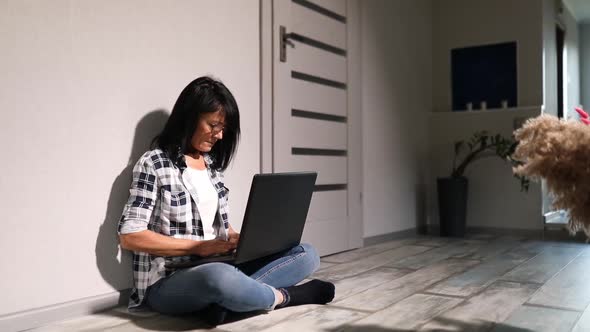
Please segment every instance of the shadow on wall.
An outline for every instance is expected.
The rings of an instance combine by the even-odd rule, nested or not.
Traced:
[[[116,178],[112,185],[104,221],[99,230],[95,247],[96,261],[97,266],[104,280],[116,290],[125,290],[131,287],[132,275],[132,254],[125,250],[120,250],[117,234],[118,223],[125,204],[129,196],[129,189],[131,184],[133,167],[141,155],[148,150],[154,137],[161,132],[168,118],[169,114],[164,110],[154,110],[143,117],[138,123],[135,130],[131,153],[126,166]],[[119,300],[120,304],[127,302],[126,296],[122,295]]]

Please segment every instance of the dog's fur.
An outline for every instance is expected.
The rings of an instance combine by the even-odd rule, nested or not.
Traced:
[[[551,115],[543,115],[530,119],[519,129],[514,132],[515,139],[519,142],[512,157],[524,163],[514,168],[514,173],[534,179],[545,179],[548,191],[553,194],[554,198],[553,204],[554,208],[568,210],[570,217],[568,228],[572,234],[582,230],[590,237],[590,127],[580,122],[561,120]]]

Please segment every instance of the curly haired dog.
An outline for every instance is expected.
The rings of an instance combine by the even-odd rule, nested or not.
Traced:
[[[534,179],[545,178],[548,190],[554,195],[553,206],[557,209],[569,210],[570,219],[567,228],[573,234],[581,230],[590,238],[590,143],[590,132],[588,114],[579,108],[575,109],[580,115],[581,122],[563,120],[549,115],[543,115],[527,120],[523,126],[514,132],[515,139],[519,142],[512,157],[523,163],[513,169],[516,174]]]

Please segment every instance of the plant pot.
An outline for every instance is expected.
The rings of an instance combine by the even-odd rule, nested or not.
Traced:
[[[464,237],[466,226],[466,214],[468,187],[468,180],[463,176],[458,178],[437,178],[437,185],[439,209],[440,229],[440,236],[460,237]]]

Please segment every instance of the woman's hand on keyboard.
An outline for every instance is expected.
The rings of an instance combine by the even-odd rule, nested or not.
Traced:
[[[237,245],[237,240],[236,242],[232,241],[227,241],[216,239],[212,240],[196,241],[194,249],[194,254],[204,257],[223,254],[228,253],[235,249]]]

